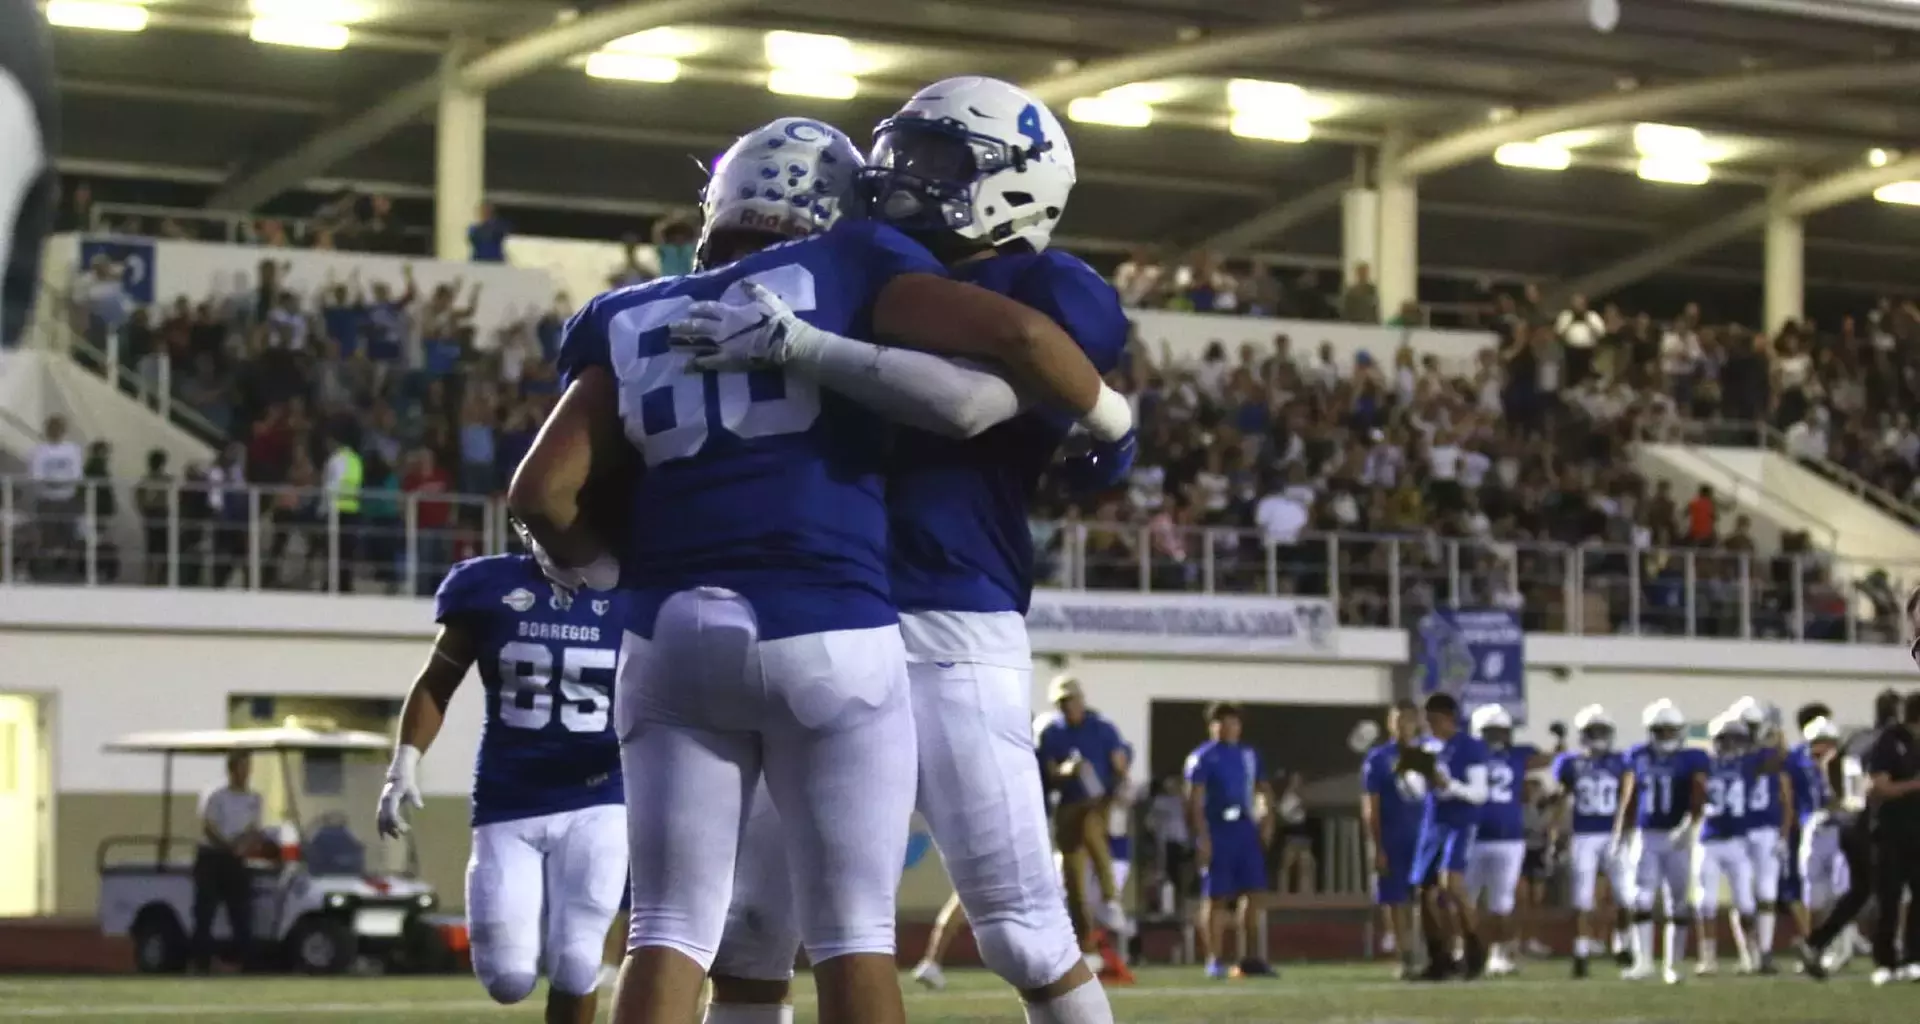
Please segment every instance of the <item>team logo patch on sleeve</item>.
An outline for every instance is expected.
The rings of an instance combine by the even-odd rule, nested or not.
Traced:
[[[535,595],[525,588],[517,588],[502,598],[502,603],[517,612],[524,613],[532,607],[536,600]]]

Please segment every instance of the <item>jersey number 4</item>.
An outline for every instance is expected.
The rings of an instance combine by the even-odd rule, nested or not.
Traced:
[[[695,455],[705,446],[715,427],[742,440],[797,433],[812,427],[820,412],[820,396],[815,382],[781,370],[713,373],[687,371],[688,355],[672,350],[641,355],[643,348],[660,348],[668,325],[682,316],[695,299],[680,296],[662,299],[624,311],[609,325],[613,364],[619,381],[619,406],[629,440],[642,451],[648,467]],[[734,282],[720,298],[727,304],[745,302],[743,285],[750,281],[771,289],[797,313],[816,309],[814,276],[805,266],[789,263]],[[643,346],[642,339],[653,333],[660,342]]]
[[[609,709],[618,652],[604,648],[569,647],[558,649],[557,668],[555,650],[543,644],[517,641],[502,646],[500,653],[500,720],[510,728],[543,729],[556,718],[568,732],[603,732],[609,727]]]

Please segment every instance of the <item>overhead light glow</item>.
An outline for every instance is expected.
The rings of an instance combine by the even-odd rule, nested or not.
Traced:
[[[851,65],[853,55],[851,41],[844,37],[832,35],[775,30],[767,33],[764,38],[765,54],[769,64],[776,68],[787,68],[844,73]]]
[[[1536,170],[1553,171],[1563,170],[1570,166],[1571,156],[1567,149],[1540,141],[1530,142],[1509,142],[1498,147],[1494,154],[1495,162],[1504,166]]]
[[[1307,95],[1301,87],[1292,83],[1245,79],[1231,79],[1228,84],[1228,105],[1233,111],[1272,112],[1283,112],[1302,118],[1307,107]]]
[[[1905,180],[1881,186],[1873,194],[1875,199],[1881,202],[1900,205],[1920,206],[1920,181],[1912,180]]]
[[[1884,148],[1872,148],[1868,154],[1868,163],[1875,168],[1884,167],[1892,160],[1892,154]]]
[[[769,91],[779,94],[841,100],[851,99],[858,94],[859,80],[851,75],[821,70],[806,70],[777,67],[769,75],[767,86]]]
[[[144,7],[126,3],[99,2],[95,0],[53,0],[46,7],[46,17],[49,24],[59,27],[121,32],[140,32],[148,25],[149,13]]]
[[[704,48],[700,40],[690,32],[671,26],[662,26],[621,37],[610,42],[603,47],[603,51],[670,58],[683,58],[699,54]]]
[[[1301,143],[1311,140],[1313,133],[1313,126],[1310,120],[1285,112],[1272,113],[1243,110],[1232,114],[1228,124],[1232,135],[1244,138],[1289,143]]]
[[[323,50],[342,50],[349,44],[350,31],[346,25],[299,20],[256,18],[251,25],[250,38],[258,43]]]
[[[1555,133],[1537,138],[1536,142],[1550,147],[1568,150],[1578,149],[1591,144],[1598,138],[1599,134],[1595,129],[1574,129]]]
[[[588,55],[584,71],[590,77],[611,80],[658,83],[669,83],[678,79],[681,69],[680,63],[675,59],[631,53],[602,51]]]
[[[1652,123],[1639,123],[1633,128],[1633,140],[1636,151],[1643,156],[1679,159],[1704,162],[1706,148],[1704,135],[1696,129],[1683,126]]]
[[[1069,118],[1075,122],[1129,128],[1141,128],[1151,124],[1154,115],[1150,104],[1106,95],[1092,97],[1082,97],[1071,100],[1067,110]]]
[[[1638,162],[1637,175],[1644,180],[1661,183],[1685,185],[1700,185],[1710,180],[1712,172],[1710,165],[1700,160],[1681,157],[1659,156],[1645,156]]]
[[[354,0],[250,0],[250,7],[256,17],[279,20],[300,21],[350,25],[365,19],[367,13],[363,4]]]
[[[1179,92],[1177,83],[1148,81],[1130,83],[1106,90],[1101,95],[1106,97],[1129,102],[1151,105],[1167,102],[1175,97]]]

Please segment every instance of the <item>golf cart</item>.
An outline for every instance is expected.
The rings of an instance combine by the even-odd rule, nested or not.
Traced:
[[[182,834],[176,834],[172,814],[175,756],[225,756],[238,752],[279,755],[288,823],[261,826],[272,841],[245,852],[252,881],[253,949],[231,950],[231,933],[224,911],[214,918],[214,940],[244,963],[315,973],[343,973],[363,957],[385,968],[422,967],[444,958],[439,933],[428,919],[438,901],[431,887],[417,878],[417,854],[409,840],[403,873],[370,874],[364,845],[352,835],[341,815],[326,815],[302,828],[295,795],[293,755],[337,754],[343,775],[353,753],[385,753],[392,745],[386,736],[291,719],[280,727],[131,734],[107,745],[107,751],[163,755],[161,809],[158,835],[109,837],[98,850],[100,924],[103,934],[131,938],[138,971],[175,973],[187,966],[193,918],[193,863],[199,840],[199,821],[187,821]]]

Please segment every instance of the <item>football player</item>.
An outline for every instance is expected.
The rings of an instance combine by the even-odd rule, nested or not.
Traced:
[[[1253,895],[1268,889],[1265,855],[1260,838],[1257,805],[1274,806],[1273,794],[1257,751],[1241,743],[1243,722],[1238,704],[1218,701],[1206,708],[1210,739],[1195,749],[1186,760],[1184,773],[1188,788],[1188,812],[1205,901],[1201,913],[1207,958],[1206,974],[1217,979],[1233,976],[1273,976],[1272,968],[1256,956]],[[1229,915],[1236,919],[1240,955],[1231,969],[1223,963],[1224,937]]]
[[[615,717],[627,785],[633,892],[630,950],[615,997],[615,1021],[648,1024],[692,1018],[725,928],[742,830],[758,780],[764,775],[790,861],[797,925],[815,969],[822,1018],[856,1024],[892,1024],[904,1015],[893,963],[896,892],[915,792],[915,743],[898,615],[889,595],[883,477],[887,430],[864,409],[819,385],[801,367],[858,364],[871,384],[916,392],[930,405],[966,397],[965,377],[984,377],[926,352],[996,359],[1027,388],[1081,415],[1125,401],[1105,387],[1071,338],[1040,312],[950,279],[925,248],[879,223],[839,219],[861,159],[844,134],[813,120],[787,117],[742,138],[721,158],[702,200],[706,217],[694,274],[608,292],[592,301],[564,328],[559,363],[568,388],[514,479],[508,498],[561,579],[599,589],[619,584],[631,594]],[[741,309],[765,311],[790,365],[766,370],[737,370],[718,348],[669,344],[671,328],[725,320],[722,338],[754,325],[726,319]],[[631,480],[633,509],[622,537],[601,537],[580,513],[581,490],[606,477]],[[845,348],[843,335],[887,336],[926,350]],[[632,455],[645,464],[636,474],[621,461]]]
[[[1530,744],[1513,743],[1513,716],[1498,704],[1476,706],[1469,719],[1471,732],[1487,749],[1487,794],[1470,851],[1465,880],[1467,902],[1477,910],[1484,896],[1489,919],[1480,931],[1489,944],[1486,973],[1492,976],[1510,975],[1516,970],[1520,951],[1514,947],[1512,921],[1526,848],[1525,821],[1525,782],[1530,772],[1547,767],[1553,757]]]
[[[1838,822],[1839,794],[1828,782],[1829,770],[1839,751],[1841,734],[1829,718],[1817,715],[1806,722],[1801,732],[1805,742],[1789,756],[1788,773],[1796,788],[1796,808],[1800,811],[1799,840],[1794,853],[1802,891],[1797,923],[1801,937],[1811,935],[1813,918],[1826,916],[1838,895],[1837,879],[1842,865]]]
[[[1408,980],[1416,971],[1411,877],[1424,805],[1424,778],[1411,785],[1399,769],[1400,752],[1418,749],[1420,742],[1420,712],[1410,699],[1394,703],[1387,720],[1389,739],[1370,750],[1363,761],[1361,819],[1370,847],[1375,902],[1389,911],[1393,943],[1401,958],[1400,977]]]
[[[1586,705],[1571,720],[1580,746],[1558,756],[1550,772],[1561,792],[1571,837],[1569,849],[1571,901],[1575,914],[1573,977],[1587,978],[1590,958],[1607,950],[1603,922],[1595,917],[1597,882],[1604,872],[1617,913],[1612,932],[1612,951],[1618,956],[1629,947],[1625,917],[1632,892],[1625,863],[1613,839],[1626,764],[1625,757],[1614,749],[1615,725],[1601,705]]]
[[[919,806],[954,884],[986,965],[1021,992],[1031,1021],[1110,1021],[1107,998],[1081,955],[1069,918],[1081,904],[1065,895],[1053,860],[1030,732],[1031,656],[1024,622],[1035,572],[1026,510],[1040,476],[1072,424],[1058,413],[1034,409],[1013,386],[980,391],[962,422],[944,422],[919,404],[887,400],[860,377],[796,363],[791,354],[791,313],[769,306],[743,318],[761,329],[735,336],[718,321],[695,337],[750,365],[776,363],[916,428],[898,434],[888,482],[891,587],[902,616],[920,761]],[[1079,343],[1082,363],[1105,372],[1117,363],[1129,329],[1116,292],[1077,258],[1047,248],[1074,179],[1074,161],[1064,131],[1050,110],[1010,84],[965,77],[928,86],[879,127],[865,183],[874,214],[939,254],[956,276],[1038,309]],[[1090,487],[1117,480],[1132,458],[1129,417],[1118,394],[1107,392],[1085,421],[1097,444],[1068,465],[1069,481]],[[783,972],[793,959],[774,951],[750,958]],[[1078,871],[1068,871],[1067,888],[1079,890]],[[731,987],[716,980],[716,999]],[[836,338],[834,345],[871,346]]]
[[[1661,978],[1671,985],[1682,979],[1676,967],[1681,950],[1685,948],[1690,923],[1689,892],[1692,876],[1691,849],[1698,810],[1705,804],[1707,753],[1684,746],[1685,718],[1671,700],[1661,699],[1643,709],[1642,721],[1649,739],[1628,751],[1613,835],[1613,848],[1619,850],[1630,833],[1633,839],[1629,856],[1634,866],[1633,963],[1622,975],[1626,980],[1644,980],[1653,976],[1655,900],[1663,891],[1667,920]]]
[[[1486,746],[1461,725],[1459,700],[1449,694],[1436,692],[1427,698],[1424,709],[1433,755],[1426,767],[1427,790],[1419,841],[1409,881],[1420,890],[1422,914],[1429,959],[1423,980],[1441,981],[1463,972],[1467,978],[1478,977],[1485,968],[1487,952],[1478,932],[1464,877],[1483,805],[1488,797],[1488,756]],[[1455,949],[1463,949],[1466,959],[1464,965],[1455,961]]]
[[[1743,974],[1755,968],[1747,935],[1755,910],[1755,881],[1748,846],[1749,817],[1748,802],[1759,775],[1746,722],[1736,714],[1723,714],[1709,722],[1708,731],[1713,750],[1706,779],[1706,796],[1698,844],[1694,851],[1696,897],[1695,918],[1699,928],[1697,974],[1708,975],[1717,972],[1717,915],[1721,879],[1725,877],[1732,897],[1734,914],[1731,925]]]
[[[626,886],[626,824],[618,744],[611,719],[612,687],[626,608],[619,594],[575,596],[548,581],[531,555],[499,555],[471,559],[453,567],[435,594],[439,635],[403,706],[394,758],[377,808],[379,830],[390,838],[408,830],[407,808],[423,806],[418,765],[441,729],[447,707],[472,666],[479,665],[486,711],[472,787],[472,847],[465,885],[473,969],[494,1001],[509,1005],[527,998],[543,968],[550,984],[545,1018],[550,1022],[592,1022],[604,942]]]
[[[1747,793],[1747,821],[1746,841],[1753,872],[1757,908],[1752,923],[1751,944],[1758,961],[1751,966],[1764,976],[1778,973],[1772,953],[1777,927],[1777,916],[1781,903],[1781,884],[1786,864],[1793,859],[1786,840],[1795,816],[1794,791],[1786,770],[1786,752],[1778,708],[1745,696],[1728,710],[1745,724],[1759,763]]]
[[[57,188],[54,166],[57,123],[51,49],[46,38],[44,18],[31,0],[0,0],[0,349],[17,343],[26,329],[40,283],[39,268],[44,239],[51,226]]]

